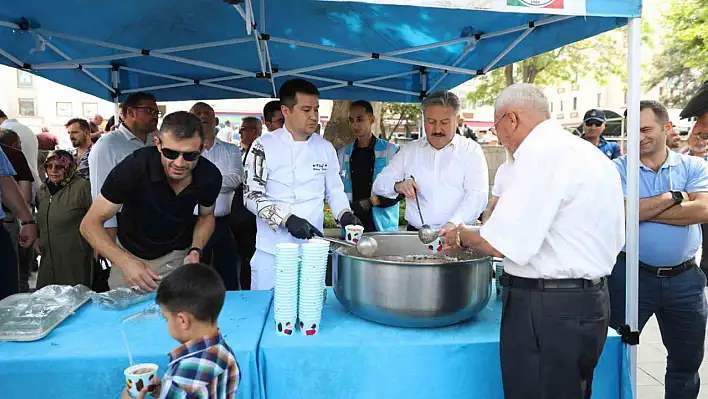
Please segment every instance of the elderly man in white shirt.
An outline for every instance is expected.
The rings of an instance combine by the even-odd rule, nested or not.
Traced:
[[[238,290],[240,286],[239,276],[240,270],[240,263],[237,250],[237,244],[229,225],[232,202],[236,191],[243,181],[243,170],[240,150],[235,144],[224,142],[214,135],[216,120],[214,109],[204,102],[198,102],[192,106],[190,112],[201,119],[204,131],[202,156],[216,165],[222,176],[222,188],[216,201],[214,214],[216,219],[214,231],[203,251],[201,261],[206,264],[212,264],[221,277],[227,290]],[[194,214],[198,216],[198,205]]]
[[[590,397],[593,373],[607,336],[610,309],[606,277],[610,275],[617,255],[624,245],[624,205],[620,177],[611,161],[591,144],[568,133],[550,117],[548,101],[542,90],[530,84],[516,84],[505,89],[496,100],[495,116],[499,140],[514,156],[514,171],[490,218],[481,229],[462,226],[446,234],[445,241],[451,247],[460,246],[493,256],[504,257],[503,298],[500,350],[505,399],[532,399],[551,398],[578,399]]]
[[[422,103],[426,136],[402,147],[400,151],[376,178],[372,190],[375,195],[391,198],[395,198],[400,194],[406,197],[406,216],[411,231],[419,230],[423,223],[415,202],[417,195],[423,221],[435,229],[442,228],[443,233],[461,224],[474,224],[486,207],[488,195],[488,170],[486,160],[482,149],[474,140],[456,134],[457,121],[460,109],[459,99],[452,92],[436,92],[427,97]]]
[[[262,136],[254,141],[246,160],[246,178],[244,186],[244,203],[257,218],[256,252],[251,261],[251,290],[267,290],[273,288],[275,273],[275,249],[277,244],[289,242],[297,243],[315,236],[321,236],[324,218],[323,206],[325,199],[341,226],[362,223],[352,214],[340,175],[338,157],[332,144],[314,133],[319,120],[319,92],[313,83],[300,79],[286,81],[280,88],[281,110],[285,119],[285,126]]]

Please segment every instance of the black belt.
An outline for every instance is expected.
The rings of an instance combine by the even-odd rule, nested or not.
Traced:
[[[639,261],[639,266],[640,270],[657,277],[663,278],[667,278],[674,277],[680,274],[697,266],[697,265],[694,259],[690,259],[680,264],[675,266],[662,267],[652,266],[645,263]],[[626,253],[621,251],[618,255],[618,259],[626,259]]]
[[[500,282],[502,286],[532,290],[537,290],[541,291],[554,290],[581,289],[591,288],[600,284],[604,281],[604,278],[592,279],[593,280],[581,279],[535,279],[519,277],[505,273],[500,278]]]

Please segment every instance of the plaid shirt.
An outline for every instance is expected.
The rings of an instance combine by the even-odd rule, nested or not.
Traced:
[[[240,377],[238,365],[232,351],[219,332],[213,335],[190,341],[169,353],[170,361],[167,371],[163,379],[160,399],[176,399],[199,398],[222,399],[233,398],[239,383]]]
[[[87,150],[83,157],[79,159],[75,159],[77,165],[76,170],[76,174],[84,179],[89,180],[89,164],[88,160],[90,152],[92,148],[92,144]],[[71,153],[76,158],[78,155],[78,149],[75,148]]]

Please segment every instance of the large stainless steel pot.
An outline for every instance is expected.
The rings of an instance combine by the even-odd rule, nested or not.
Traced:
[[[383,324],[404,327],[437,327],[455,324],[473,317],[485,307],[491,295],[492,258],[469,252],[461,252],[450,254],[461,261],[449,263],[414,263],[366,258],[362,257],[350,248],[334,245],[332,254],[333,282],[335,294],[344,307],[352,313],[366,319]],[[378,242],[377,256],[430,255],[415,233],[397,233],[370,233]]]

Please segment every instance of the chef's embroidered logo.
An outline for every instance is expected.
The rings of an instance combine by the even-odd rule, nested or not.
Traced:
[[[326,171],[328,165],[325,163],[314,163],[312,167],[313,169],[313,171],[318,172]]]

